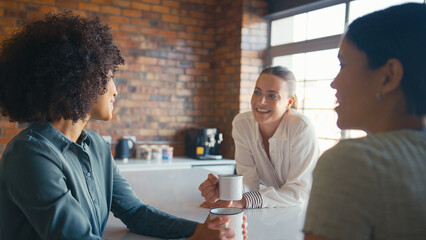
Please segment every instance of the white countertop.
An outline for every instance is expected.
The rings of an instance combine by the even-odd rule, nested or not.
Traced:
[[[150,171],[138,171],[124,172],[123,175],[129,182],[138,197],[142,199],[144,203],[151,205],[161,210],[174,215],[203,223],[208,214],[208,209],[198,207],[203,200],[198,189],[199,184],[205,180],[209,171],[201,168],[191,168],[189,169],[158,170]],[[248,225],[248,240],[299,240],[303,239],[302,229],[305,213],[305,207],[291,207],[291,208],[245,209]],[[111,214],[102,238],[114,240],[122,240],[145,239],[152,240],[158,238],[147,237],[130,232],[121,221]]]
[[[116,160],[117,165],[121,172],[132,171],[155,170],[173,169],[186,169],[194,167],[208,166],[219,165],[236,165],[235,160],[230,159],[212,160],[200,160],[192,159],[188,157],[175,157],[170,160],[150,160],[134,159],[130,159],[126,161],[120,160]]]

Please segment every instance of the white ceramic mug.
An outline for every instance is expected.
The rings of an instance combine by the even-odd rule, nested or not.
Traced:
[[[222,207],[224,208],[216,208],[210,209],[210,219],[212,220],[220,216],[225,216],[231,219],[230,220],[226,225],[221,227],[228,227],[234,230],[235,232],[235,240],[243,240],[243,218],[244,210],[239,208],[226,208]]]
[[[219,175],[219,199],[229,201],[241,200],[242,199],[243,187],[243,176],[241,175],[237,175],[232,174],[228,175]]]

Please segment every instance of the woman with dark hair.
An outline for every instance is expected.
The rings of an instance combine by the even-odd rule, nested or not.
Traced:
[[[411,3],[392,7],[363,16],[350,24],[347,32],[342,40],[338,57],[342,68],[330,86],[336,90],[337,104],[336,111],[338,115],[337,125],[343,129],[360,129],[369,133],[365,138],[343,140],[321,156],[313,174],[314,180],[306,217],[304,230],[306,240],[323,239],[343,239],[347,240],[376,239],[397,239],[426,240],[426,130],[425,126],[426,102],[426,5]]]
[[[216,228],[230,219],[220,218],[201,224],[169,215],[141,202],[132,191],[130,186],[120,173],[111,154],[110,147],[99,135],[92,131],[83,129],[89,119],[110,120],[117,91],[113,79],[113,75],[124,61],[113,40],[109,27],[101,24],[99,18],[87,19],[67,13],[56,15],[49,15],[43,19],[29,23],[9,39],[3,42],[0,52],[0,112],[12,121],[30,122],[30,125],[11,140],[3,154],[0,163],[0,239],[101,239],[110,211],[123,221],[130,230],[141,234],[164,238],[215,239],[227,239],[233,237],[234,233],[230,228]]]
[[[237,173],[243,175],[245,192],[242,199],[238,201],[222,201],[218,199],[218,189],[217,178],[212,174],[200,185],[199,189],[206,201],[200,205],[204,207],[229,206],[244,208],[256,208],[300,206],[308,199],[312,181],[311,175],[319,154],[319,149],[316,134],[312,123],[303,115],[296,110],[291,108],[295,100],[296,80],[292,72],[286,68],[278,66],[264,69],[257,80],[251,101],[252,111],[238,114],[234,119],[232,134],[235,144],[235,156]]]

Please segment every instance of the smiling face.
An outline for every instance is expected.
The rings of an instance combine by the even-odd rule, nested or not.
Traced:
[[[109,74],[110,78],[108,83],[106,87],[106,91],[105,94],[101,95],[98,96],[97,101],[92,104],[92,109],[90,113],[90,117],[97,120],[101,120],[108,121],[112,119],[112,113],[114,106],[113,104],[118,93],[117,94],[116,86],[113,79],[112,74]]]
[[[261,74],[257,80],[255,88],[252,96],[251,101],[252,112],[255,119],[260,125],[270,125],[278,126],[281,119],[284,114],[290,107],[294,100],[294,97],[289,97],[287,84],[285,80],[277,76],[270,74]]]
[[[368,60],[365,53],[357,49],[355,45],[344,37],[341,44],[338,57],[341,64],[341,68],[339,73],[331,84],[332,88],[336,89],[336,95],[338,107],[334,108],[338,115],[337,126],[342,129],[360,129],[368,132],[369,126],[374,125],[374,118],[377,114],[378,101],[375,94],[381,91],[379,81],[381,77],[380,72],[380,68],[376,70],[368,68]]]

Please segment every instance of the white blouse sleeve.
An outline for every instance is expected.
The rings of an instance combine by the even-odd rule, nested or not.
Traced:
[[[232,124],[233,125],[232,130],[232,136],[234,140],[235,146],[235,156],[237,173],[244,176],[244,192],[254,191],[259,190],[260,181],[259,176],[256,170],[256,167],[254,162],[253,155],[247,142],[248,136],[247,128],[239,124],[236,124],[234,120]]]

